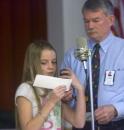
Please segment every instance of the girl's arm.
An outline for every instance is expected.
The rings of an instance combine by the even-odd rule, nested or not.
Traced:
[[[63,117],[66,120],[70,123],[77,128],[83,128],[85,123],[85,115],[86,111],[85,98],[84,87],[80,84],[79,80],[78,80],[73,72],[69,69],[62,71],[62,76],[60,77],[65,78],[71,78],[72,80],[72,86],[76,89],[77,93],[76,109],[75,107],[75,109],[70,107],[67,103],[62,103]]]
[[[24,97],[21,96],[17,98],[16,103],[17,101],[17,109],[19,116],[19,120],[21,127],[21,129],[26,130],[39,130],[43,125],[45,121],[46,121],[49,114],[56,104],[57,102],[61,100],[61,99],[64,95],[65,91],[65,87],[61,86],[60,86],[56,88],[51,92],[50,98],[47,101],[42,107],[40,111],[39,111],[35,117],[33,117],[32,113],[33,109],[32,111],[32,105],[30,101]]]

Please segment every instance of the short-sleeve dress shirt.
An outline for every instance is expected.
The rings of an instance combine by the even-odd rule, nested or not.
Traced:
[[[124,39],[114,36],[111,32],[103,41],[99,43],[101,47],[100,50],[100,77],[98,95],[98,106],[106,105],[111,104],[115,107],[118,113],[118,115],[115,120],[117,120],[123,118],[124,120]],[[86,83],[85,78],[85,74],[83,64],[79,60],[75,58],[74,54],[75,48],[73,49],[69,49],[65,55],[64,58],[61,68],[71,68],[75,73],[79,79],[81,83],[85,86]],[[92,54],[92,50],[95,44],[95,42],[91,40],[88,41],[88,46]],[[108,74],[108,72],[113,73],[113,75],[109,77],[105,74]],[[113,83],[108,83],[111,81]],[[87,64],[88,66],[88,62],[87,60]]]

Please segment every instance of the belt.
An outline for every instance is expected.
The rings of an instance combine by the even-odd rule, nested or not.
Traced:
[[[123,119],[116,121],[112,121],[107,124],[101,125],[102,124],[98,124],[98,126],[103,127],[119,127],[123,126],[124,128],[124,119]]]
[[[124,130],[124,119],[117,121],[112,121],[107,124],[103,125],[99,124],[95,122],[95,126],[98,127],[94,129],[97,130],[117,130],[119,128],[123,128]],[[76,128],[74,126],[72,130],[91,130],[91,121],[86,121],[86,123],[84,127],[85,128]]]

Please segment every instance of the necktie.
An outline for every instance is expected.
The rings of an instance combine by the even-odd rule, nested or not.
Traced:
[[[94,49],[94,53],[92,59],[92,79],[93,91],[94,105],[94,109],[98,108],[97,107],[97,102],[98,92],[99,80],[100,66],[100,56],[99,52],[100,46],[101,45],[97,44],[94,46],[95,51]]]
[[[93,49],[94,52],[92,58],[92,79],[93,93],[94,108],[95,110],[97,107],[97,99],[98,91],[99,79],[100,65],[100,56],[99,52],[100,46],[99,44],[96,44]],[[89,78],[87,82],[86,91],[85,90],[86,94],[86,98],[87,112],[90,112],[91,110],[90,96],[90,92],[89,88],[90,90],[89,82]]]

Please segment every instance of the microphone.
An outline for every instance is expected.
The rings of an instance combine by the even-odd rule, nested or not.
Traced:
[[[89,50],[87,46],[87,39],[83,37],[80,37],[76,39],[77,45],[77,50],[76,48],[74,54],[76,58],[80,60],[83,64],[85,71],[86,73],[87,69],[87,59],[89,54]]]

